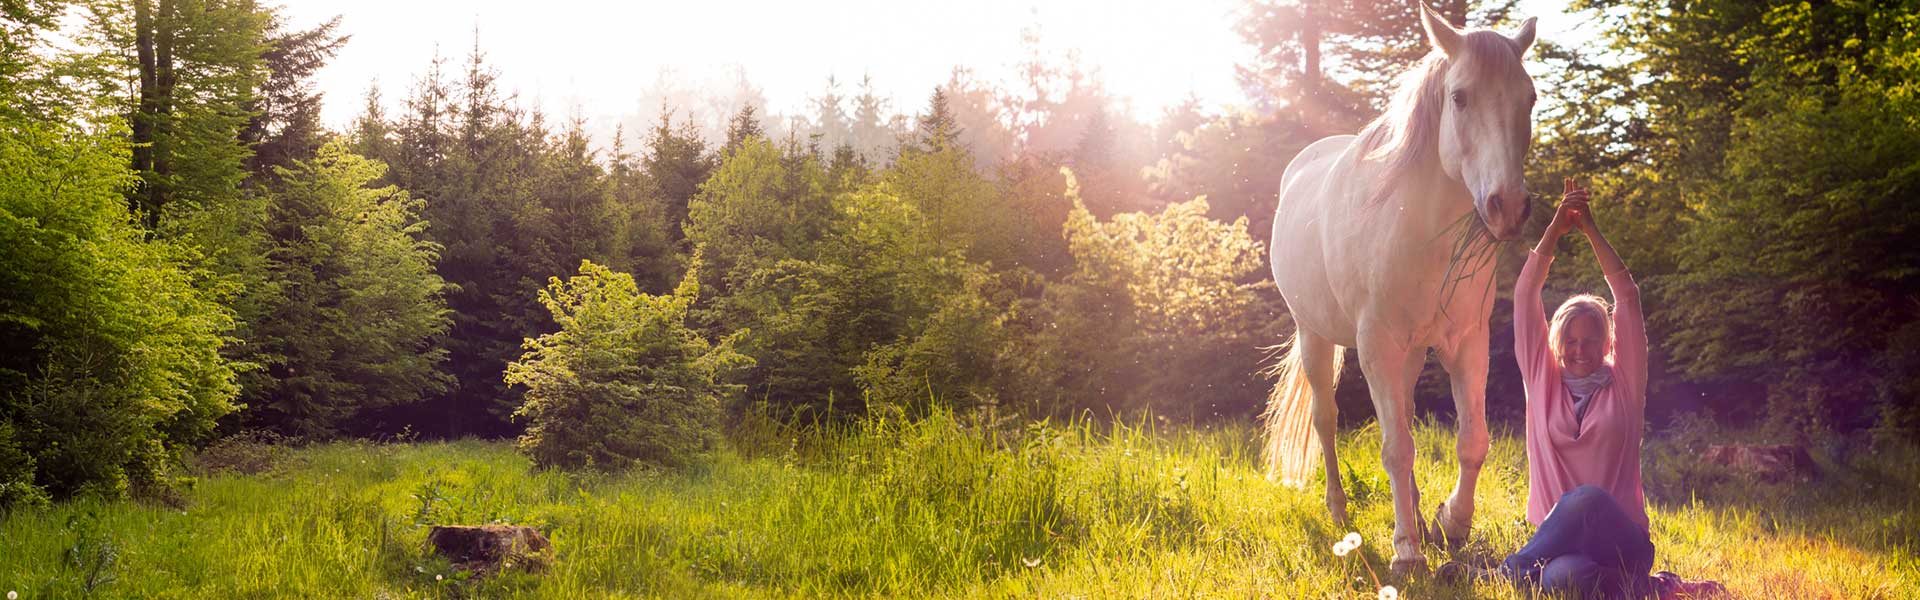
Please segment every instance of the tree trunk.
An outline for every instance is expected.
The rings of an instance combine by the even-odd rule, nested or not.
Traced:
[[[135,0],[135,35],[139,66],[139,101],[132,119],[133,166],[142,180],[130,199],[130,206],[150,234],[158,227],[161,211],[168,200],[164,177],[170,173],[169,150],[171,101],[177,78],[173,66],[176,17],[173,0],[159,0],[157,12],[151,9],[148,0]]]
[[[1302,14],[1303,24],[1299,31],[1304,60],[1302,81],[1309,94],[1318,92],[1323,76],[1321,70],[1321,50],[1320,45],[1322,34],[1320,29],[1321,17],[1317,5],[1308,7]]]
[[[139,63],[139,100],[132,118],[132,166],[142,181],[129,196],[129,209],[144,223],[151,223],[157,202],[153,180],[155,123],[159,105],[156,66],[153,18],[149,0],[134,0],[137,56]]]
[[[1468,0],[1452,0],[1444,4],[1441,13],[1449,23],[1458,28],[1467,26]]]
[[[155,31],[155,54],[156,112],[154,116],[156,127],[156,140],[166,144],[157,146],[153,156],[153,169],[155,177],[153,189],[154,199],[148,218],[149,229],[157,227],[162,209],[169,201],[169,191],[165,185],[166,177],[171,173],[170,160],[173,132],[171,120],[173,94],[177,81],[177,75],[174,69],[174,45],[178,20],[173,0],[159,0]]]

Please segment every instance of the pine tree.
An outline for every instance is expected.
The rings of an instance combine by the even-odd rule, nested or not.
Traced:
[[[447,353],[433,343],[447,329],[448,317],[442,296],[446,285],[433,268],[439,246],[423,239],[426,223],[418,219],[423,204],[395,186],[369,187],[383,175],[384,165],[350,153],[344,140],[323,145],[314,158],[296,161],[291,168],[281,167],[268,185],[273,199],[270,225],[272,270],[284,293],[256,330],[253,342],[265,373],[246,389],[248,422],[311,438],[324,438],[341,432],[370,433],[379,430],[355,419],[371,410],[417,402],[443,390],[448,378],[437,369]]]
[[[664,205],[656,200],[651,183],[637,158],[626,150],[625,131],[622,126],[616,130],[614,144],[609,159],[608,185],[614,206],[619,213],[615,253],[624,253],[626,264],[632,265],[633,275],[641,290],[651,293],[663,293],[674,285],[683,269],[682,256],[671,239]]]
[[[886,102],[874,90],[871,75],[862,77],[859,95],[854,98],[855,109],[852,115],[850,137],[846,142],[868,164],[878,163],[890,156],[892,147],[897,141],[895,134],[887,126]],[[838,148],[838,144],[829,147]]]
[[[820,134],[819,144],[829,147],[834,147],[844,143],[852,143],[852,124],[843,106],[844,98],[840,93],[838,80],[834,77],[829,75],[826,88],[821,96],[810,99],[814,109],[813,124],[816,132]]]
[[[396,138],[398,134],[385,114],[380,87],[376,84],[370,86],[365,96],[363,111],[349,127],[348,140],[352,151],[356,154],[385,163],[397,159]],[[390,167],[387,173],[380,178],[382,183],[392,183],[393,177]]]
[[[300,31],[287,31],[285,17],[274,13],[268,25],[266,44],[268,48],[262,56],[268,75],[261,83],[247,111],[252,115],[239,138],[252,147],[255,153],[247,160],[247,169],[252,177],[259,178],[271,174],[274,167],[288,166],[294,161],[312,157],[325,142],[323,130],[319,122],[322,95],[313,89],[311,77],[331,59],[348,40],[349,36],[335,34],[341,20],[338,16],[311,29]]]
[[[528,425],[516,445],[539,466],[616,471],[640,465],[680,467],[710,451],[718,440],[723,403],[740,389],[727,381],[733,372],[753,362],[733,350],[738,334],[712,342],[687,326],[688,313],[700,290],[692,274],[670,295],[641,294],[631,277],[584,260],[578,274],[563,280],[554,276],[538,295],[559,330],[525,340],[526,352],[507,367],[504,380],[525,392],[526,402],[514,414]]]
[[[938,153],[950,150],[964,150],[964,146],[958,143],[961,130],[949,105],[945,89],[937,86],[930,97],[927,113],[920,117],[917,126],[918,149],[927,153]]]
[[[1418,3],[1410,2],[1346,2],[1338,0],[1250,0],[1243,8],[1237,28],[1241,36],[1257,50],[1253,62],[1237,67],[1237,76],[1263,117],[1286,107],[1317,136],[1353,131],[1382,107],[1395,78],[1431,50],[1422,33]],[[1442,0],[1435,2],[1424,1],[1455,26],[1499,24],[1518,6],[1518,0]]]
[[[756,138],[765,138],[766,135],[755,113],[757,109],[750,104],[741,108],[739,112],[730,120],[728,129],[726,142],[722,150],[722,155],[729,155],[748,140]]]
[[[715,167],[714,158],[708,155],[705,143],[690,122],[675,127],[671,110],[663,110],[661,120],[651,132],[648,151],[642,162],[642,167],[662,208],[662,212],[673,240],[677,242],[686,238],[683,228],[687,216],[688,204]]]
[[[622,270],[630,270],[625,254],[613,252],[616,213],[608,177],[590,146],[584,120],[574,119],[563,134],[552,138],[543,151],[533,192],[538,202],[538,215],[518,220],[521,230],[544,242],[532,248],[540,254],[524,256],[531,273],[563,273],[583,260],[594,260]]]

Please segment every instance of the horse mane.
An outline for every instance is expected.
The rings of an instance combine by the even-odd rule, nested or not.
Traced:
[[[1386,160],[1387,167],[1368,203],[1379,206],[1394,191],[1393,183],[1437,156],[1440,112],[1446,101],[1446,75],[1453,60],[1437,49],[1427,54],[1416,66],[1398,78],[1397,88],[1386,111],[1363,128],[1358,136],[1363,160]],[[1495,72],[1520,63],[1520,51],[1511,39],[1494,31],[1476,30],[1462,35],[1467,62],[1480,72]]]

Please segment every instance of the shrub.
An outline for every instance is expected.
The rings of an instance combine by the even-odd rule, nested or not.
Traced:
[[[1262,356],[1259,347],[1281,339],[1284,305],[1263,270],[1263,246],[1249,235],[1244,217],[1228,224],[1207,217],[1210,207],[1204,198],[1169,205],[1155,213],[1123,213],[1103,222],[1097,219],[1081,201],[1077,183],[1069,177],[1066,195],[1074,204],[1063,230],[1075,267],[1063,280],[1049,284],[1041,301],[1025,310],[1018,325],[1026,351],[1018,357],[1021,393],[1041,415],[1113,414],[1147,410],[1196,420],[1247,415],[1258,409],[1265,385],[1257,376]]]
[[[246,430],[223,438],[210,444],[195,455],[192,463],[204,474],[231,473],[250,476],[272,471],[279,467],[289,454],[289,449],[294,440],[269,430]]]
[[[0,421],[0,510],[10,507],[43,506],[49,501],[46,492],[34,484],[35,463],[32,457],[19,447],[14,437],[12,426],[5,421]]]
[[[506,383],[525,387],[525,402],[513,415],[528,422],[527,432],[518,439],[518,447],[539,466],[615,470],[637,465],[681,466],[709,449],[717,438],[723,396],[738,387],[722,382],[726,375],[753,362],[733,349],[743,330],[712,344],[686,325],[688,308],[698,294],[697,271],[690,271],[673,294],[659,296],[639,293],[632,276],[583,260],[578,275],[564,281],[554,277],[539,297],[561,329],[526,341],[523,357],[507,366]]]
[[[950,278],[959,280],[954,288],[937,297],[932,313],[911,323],[900,340],[873,348],[864,355],[865,364],[852,369],[870,401],[907,410],[914,415],[923,415],[936,403],[950,409],[1000,405],[1005,384],[1005,350],[1010,342],[1004,323],[1008,311],[988,297],[994,283],[990,275],[978,266],[961,264]]]
[[[186,267],[195,254],[182,243],[150,239],[132,223],[123,192],[133,183],[124,128],[32,123],[0,114],[0,249],[0,340],[0,430],[0,503],[33,502],[47,493],[58,498],[87,491],[122,497],[129,490],[165,484],[172,457],[185,446],[207,438],[219,417],[233,410],[234,368],[218,353],[232,325],[231,313],[216,303],[201,274]]]

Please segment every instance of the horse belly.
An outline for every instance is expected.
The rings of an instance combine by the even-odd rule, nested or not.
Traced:
[[[1297,327],[1345,346],[1353,346],[1357,333],[1356,322],[1333,283],[1335,273],[1330,272],[1328,247],[1327,208],[1341,194],[1329,177],[1345,143],[1353,136],[1340,136],[1318,142],[1307,149],[1290,165],[1275,216],[1270,259],[1276,284]]]

